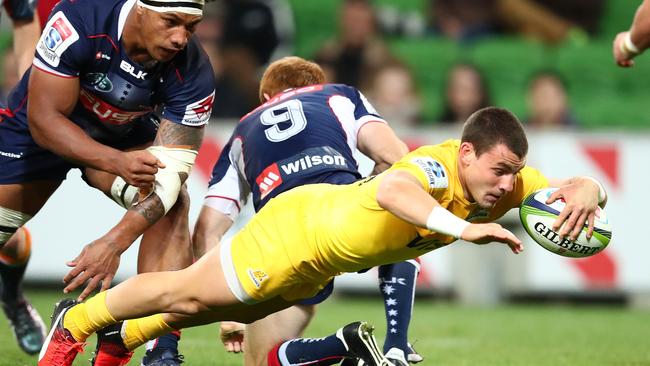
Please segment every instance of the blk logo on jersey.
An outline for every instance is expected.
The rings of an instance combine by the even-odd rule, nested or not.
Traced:
[[[183,124],[195,126],[201,125],[207,123],[209,119],[211,114],[214,97],[214,91],[210,95],[196,102],[190,104],[186,107],[185,114],[182,121]]]
[[[130,64],[126,61],[121,59],[120,66],[121,69],[137,79],[144,80],[147,74],[147,73],[140,70],[137,72],[135,72],[135,66],[134,66]]]
[[[72,43],[76,42],[79,38],[78,34],[63,12],[59,11],[55,15],[51,17],[46,26],[37,45],[37,52],[48,64],[54,67],[58,66],[60,62],[60,58],[63,53]]]

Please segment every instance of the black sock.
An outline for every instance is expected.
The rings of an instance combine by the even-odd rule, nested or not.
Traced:
[[[2,282],[2,289],[0,299],[5,303],[14,303],[20,300],[22,300],[23,296],[22,286],[24,274],[27,267],[27,263],[18,266],[3,264],[5,263],[0,262],[0,278]]]

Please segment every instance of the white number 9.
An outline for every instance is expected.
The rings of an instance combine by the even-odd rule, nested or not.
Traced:
[[[307,126],[307,121],[303,111],[301,100],[292,99],[264,111],[260,116],[260,120],[263,125],[272,126],[265,130],[265,134],[268,140],[272,142],[281,142],[301,132]],[[280,129],[278,123],[288,122],[292,123],[287,129]]]

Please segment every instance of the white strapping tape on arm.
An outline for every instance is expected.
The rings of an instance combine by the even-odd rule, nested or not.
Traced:
[[[114,201],[120,205],[128,210],[134,205],[135,199],[139,191],[137,187],[130,185],[124,181],[125,180],[117,175],[111,187],[111,195]]]
[[[183,182],[181,180],[179,173],[185,173],[189,176],[192,167],[196,159],[198,152],[193,150],[181,148],[170,148],[162,146],[152,146],[146,149],[159,159],[166,167],[162,169],[159,169],[155,176],[154,192],[161,200],[166,214],[176,202]]]
[[[446,209],[440,206],[436,206],[432,210],[427,219],[426,226],[429,230],[446,235],[449,235],[459,239],[464,230],[470,223],[454,215]]]

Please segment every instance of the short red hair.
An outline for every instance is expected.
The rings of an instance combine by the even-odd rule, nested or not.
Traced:
[[[287,89],[319,84],[325,83],[325,74],[319,65],[296,56],[289,56],[276,61],[269,65],[263,75],[260,83],[259,94],[259,98],[262,103],[266,102],[265,94],[271,97]]]

